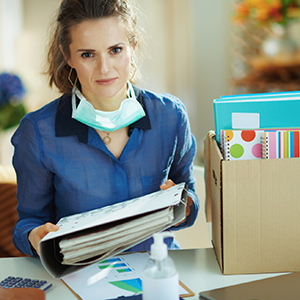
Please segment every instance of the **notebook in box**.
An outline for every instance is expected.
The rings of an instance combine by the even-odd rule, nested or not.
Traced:
[[[263,147],[263,158],[269,159],[284,158],[291,158],[300,157],[300,130],[268,130],[264,132]]]
[[[260,130],[221,130],[222,140],[221,138],[222,152],[223,156],[225,160],[241,160],[258,159],[262,159],[262,142],[264,135],[264,131]]]
[[[284,97],[288,96],[289,97],[300,96],[300,91],[285,91],[281,92],[263,93],[243,94],[224,95],[220,97],[220,100],[229,100],[229,99],[238,101],[245,98],[250,99],[260,98],[263,99],[263,98]]]
[[[300,95],[297,93],[286,93],[281,96],[265,97],[231,97],[213,100],[216,139],[219,145],[221,144],[221,129],[251,129],[274,128],[281,128],[292,127],[296,128],[300,126],[299,112],[300,108]]]
[[[261,300],[300,300],[300,272],[292,273],[246,283],[236,285],[217,289],[203,292],[200,293],[200,300]]]

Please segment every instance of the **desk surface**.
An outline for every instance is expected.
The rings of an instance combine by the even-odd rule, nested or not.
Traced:
[[[177,250],[170,251],[170,255],[173,259],[179,272],[180,280],[186,285],[195,293],[195,297],[185,298],[192,300],[199,299],[198,296],[199,292],[212,289],[236,284],[265,278],[273,276],[280,275],[279,273],[267,274],[243,275],[222,275],[217,262],[213,248],[207,249]],[[47,293],[47,300],[55,299],[56,300],[62,299],[67,300],[78,299],[65,285],[62,281],[54,279],[48,274],[41,264],[38,258],[26,257],[21,258],[0,258],[0,279],[4,278],[10,275],[42,279],[52,282],[53,286]]]

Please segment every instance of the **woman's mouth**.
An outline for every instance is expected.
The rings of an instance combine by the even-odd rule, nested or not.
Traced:
[[[106,79],[96,80],[96,83],[103,86],[107,86],[115,82],[117,78],[110,78]]]

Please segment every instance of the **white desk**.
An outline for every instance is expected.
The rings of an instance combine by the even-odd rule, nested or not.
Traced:
[[[262,274],[240,275],[223,275],[220,270],[218,262],[212,247],[207,249],[179,250],[170,251],[170,255],[173,259],[179,272],[179,277],[182,282],[195,293],[195,297],[190,297],[185,299],[194,300],[199,299],[199,293],[202,291],[228,286],[275,276],[281,275],[283,273]]]
[[[265,278],[278,275],[278,274],[233,275],[222,275],[219,268],[213,248],[207,249],[177,250],[170,251],[170,255],[173,259],[179,272],[180,280],[195,293],[195,296],[186,299],[194,300],[199,299],[198,295],[200,291],[203,291],[211,289]],[[4,278],[10,275],[42,279],[52,282],[53,286],[46,294],[47,296],[47,300],[55,299],[56,300],[74,300],[78,298],[66,287],[62,281],[54,279],[45,271],[38,258],[25,257],[23,258],[0,258],[0,279]]]

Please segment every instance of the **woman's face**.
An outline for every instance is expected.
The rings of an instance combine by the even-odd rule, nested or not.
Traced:
[[[115,16],[108,18],[103,18],[85,21],[71,28],[70,58],[67,63],[77,71],[78,78],[81,84],[82,92],[86,99],[92,103],[95,108],[105,110],[114,110],[119,108],[121,101],[126,97],[126,83],[130,77],[131,58],[134,51],[128,40],[126,28]]]

